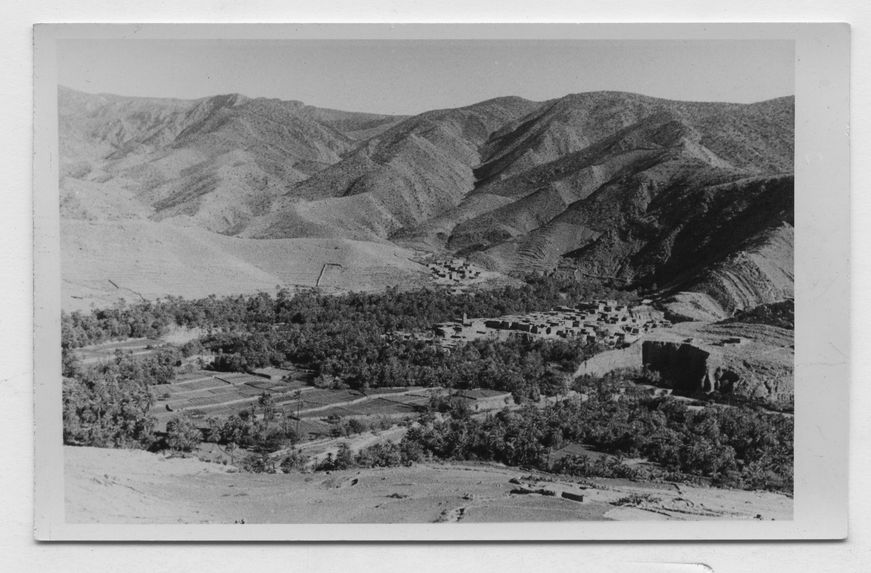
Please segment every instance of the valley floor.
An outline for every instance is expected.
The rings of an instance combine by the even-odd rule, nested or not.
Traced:
[[[175,523],[334,523],[511,522],[587,520],[748,520],[791,520],[793,499],[777,493],[694,487],[665,483],[644,483],[610,479],[570,480],[497,465],[465,463],[445,464],[419,464],[408,468],[358,469],[325,473],[262,474],[241,473],[232,467],[134,450],[64,447],[66,520],[70,523],[168,524]]]

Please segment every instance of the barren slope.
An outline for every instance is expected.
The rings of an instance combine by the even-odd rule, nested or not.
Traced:
[[[511,97],[404,118],[321,109],[294,102],[231,95],[188,101],[93,96],[61,89],[61,206],[64,219],[100,221],[151,220],[253,239],[315,238],[394,242],[407,247],[459,253],[490,269],[515,274],[573,266],[578,276],[612,278],[622,285],[653,288],[672,298],[675,316],[722,318],[737,310],[792,296],[793,97],[752,104],[678,102],[616,92],[574,94],[541,104]]]
[[[660,114],[666,114],[691,129],[690,139],[698,143],[698,151],[723,167],[731,166],[759,173],[791,170],[793,120],[792,98],[782,98],[750,105],[719,103],[671,101],[623,92],[589,92],[569,95],[546,103],[535,113],[505,127],[493,136],[486,146],[486,161],[476,169],[476,175],[483,184],[488,184],[520,173],[535,166],[550,162],[570,153],[582,150],[628,127]]]
[[[146,221],[104,222],[63,221],[61,254],[62,272],[62,306],[68,310],[89,307],[92,303],[106,307],[121,298],[132,300],[151,299],[169,295],[191,297],[274,291],[277,286],[292,288],[314,287],[322,270],[320,286],[328,290],[381,290],[388,286],[419,285],[429,281],[429,274],[424,267],[409,260],[413,253],[389,244],[345,240],[313,239],[251,240],[223,236],[199,229]]]
[[[433,111],[409,118],[361,145],[341,162],[297,185],[273,206],[272,212],[246,231],[246,236],[263,237],[307,236],[313,228],[331,228],[338,224],[338,233],[357,238],[386,237],[394,230],[425,221],[457,205],[473,188],[475,179],[472,168],[481,161],[479,148],[496,129],[513,119],[526,114],[539,104],[516,98],[501,98],[458,109]],[[333,199],[317,201],[325,197]]]
[[[252,99],[236,94],[187,101],[84,94],[63,88],[59,90],[61,190],[65,204],[73,194],[73,205],[63,213],[69,218],[112,219],[118,214],[99,198],[117,193],[138,200],[147,215],[156,220],[180,218],[212,230],[231,233],[244,226],[250,218],[266,212],[274,199],[295,183],[340,160],[341,155],[353,149],[358,138],[376,134],[394,124],[400,118],[318,109],[299,102],[259,98]]]
[[[539,482],[527,479],[529,488],[542,487],[583,494],[583,503],[558,496],[511,494],[518,487],[509,482],[530,472],[483,464],[416,465],[409,468],[355,470],[310,474],[231,474],[227,467],[186,459],[171,459],[141,451],[64,447],[66,520],[73,523],[233,523],[243,519],[247,524],[266,523],[421,523],[482,522],[676,519],[681,520],[739,519],[791,519],[793,500],[780,494],[609,480],[588,480],[585,487],[572,480]],[[614,505],[617,500],[630,494],[649,494],[659,500],[639,507]]]

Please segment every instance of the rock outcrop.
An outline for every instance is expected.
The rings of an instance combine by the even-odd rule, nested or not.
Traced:
[[[708,393],[712,392],[731,393],[738,378],[738,374],[723,365],[722,356],[712,351],[703,349],[690,343],[680,343],[664,341],[644,341],[642,348],[642,361],[645,367],[658,372],[673,385],[674,389],[682,393],[694,394],[700,392]]]
[[[791,330],[768,325],[740,323],[731,323],[695,327],[691,324],[664,334],[660,338],[642,341],[641,363],[643,367],[659,373],[665,385],[671,386],[677,393],[689,395],[716,393],[734,396],[754,401],[775,409],[790,410],[794,404],[794,354]]]

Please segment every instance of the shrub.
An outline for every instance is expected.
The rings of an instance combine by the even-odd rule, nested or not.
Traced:
[[[203,436],[201,431],[191,419],[186,414],[172,418],[167,422],[165,439],[167,447],[174,451],[190,452],[198,446],[202,440]]]
[[[332,453],[328,453],[327,457],[315,467],[317,471],[332,471],[345,470],[354,466],[354,458],[352,453],[348,444],[343,442],[339,446],[338,451],[334,457]]]
[[[615,501],[613,505],[624,506],[638,506],[646,504],[656,504],[662,501],[660,498],[648,493],[633,493],[627,496],[622,497]]]
[[[379,443],[364,449],[359,452],[355,459],[356,465],[363,467],[392,467],[401,465],[403,462],[403,455],[400,446],[390,441],[382,443]]]
[[[279,468],[285,473],[289,473],[294,470],[299,471],[304,470],[307,466],[310,460],[309,456],[303,454],[297,450],[293,450],[281,460]]]
[[[240,464],[243,471],[254,473],[276,473],[276,466],[275,461],[271,459],[269,455],[265,453],[252,453],[245,457]]]

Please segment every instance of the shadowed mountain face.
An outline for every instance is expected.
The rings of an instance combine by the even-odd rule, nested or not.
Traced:
[[[407,118],[319,109],[300,103],[230,95],[187,101],[91,95],[60,89],[61,210],[65,218],[98,221],[136,220],[186,225],[248,239],[346,239],[395,243],[405,247],[459,253],[489,268],[511,274],[559,269],[581,276],[604,277],[663,291],[684,307],[703,306],[714,316],[792,296],[794,98],[750,104],[676,102],[617,92],[580,93],[541,103],[508,96],[457,109],[438,110]]]
[[[406,227],[392,236],[398,242],[461,253],[486,267],[508,273],[567,269],[579,276],[613,278],[622,283],[675,292],[691,290],[708,299],[705,303],[714,316],[724,316],[737,309],[792,296],[793,186],[793,102],[790,97],[751,105],[669,102],[640,96],[605,92],[574,95],[542,105],[538,110],[494,132],[482,149],[483,162],[475,169],[475,187],[458,206],[415,227]]]

